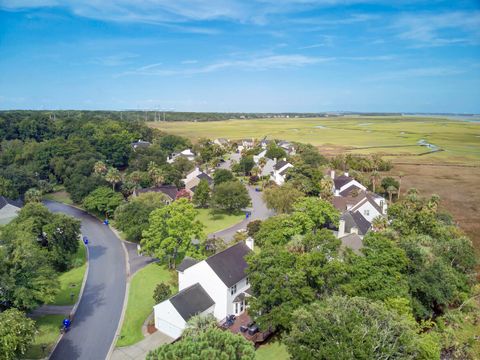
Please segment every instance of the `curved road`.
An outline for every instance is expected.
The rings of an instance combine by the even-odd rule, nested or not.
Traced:
[[[72,216],[82,221],[81,228],[82,234],[90,239],[89,248],[89,271],[83,294],[73,321],[71,330],[65,334],[49,359],[57,360],[74,359],[88,360],[105,359],[113,341],[121,315],[126,287],[126,275],[125,256],[120,241],[108,227],[102,224],[99,220],[83,211],[57,202],[45,201],[46,206],[53,212],[61,212]]]

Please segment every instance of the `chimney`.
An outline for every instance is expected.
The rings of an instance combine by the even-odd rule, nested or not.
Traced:
[[[284,156],[283,161],[286,161],[286,158]]]
[[[251,250],[253,251],[254,249],[254,239],[252,237],[248,237],[245,241],[245,243],[250,249]]]
[[[330,173],[330,177],[332,180],[335,179],[335,170],[331,170]]]
[[[349,177],[349,172],[347,171],[343,174],[347,177]]]
[[[358,234],[358,228],[356,227],[352,227],[351,229],[351,233],[359,235]]]
[[[340,190],[336,189],[335,189],[334,194],[336,196],[340,196]]]
[[[345,220],[341,219],[339,220],[338,237],[339,238],[340,238],[344,236],[345,234]]]
[[[274,166],[277,162],[277,158],[274,158],[273,160]]]

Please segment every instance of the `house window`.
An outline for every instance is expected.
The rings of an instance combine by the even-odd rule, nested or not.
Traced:
[[[235,314],[238,314],[238,302],[235,302]]]
[[[243,300],[240,304],[240,313],[243,312],[244,308],[244,304]]]
[[[234,295],[236,293],[237,289],[236,283],[235,285],[230,288],[231,295]]]
[[[364,210],[364,215],[369,216],[370,214],[368,209]]]
[[[246,285],[249,285],[249,279],[247,276],[246,278],[245,282],[246,280]]]

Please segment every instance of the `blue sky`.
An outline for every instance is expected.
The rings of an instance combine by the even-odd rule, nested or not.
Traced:
[[[480,113],[480,0],[417,1],[413,0],[137,0],[0,0],[0,109],[174,109],[178,111],[312,112],[325,111],[448,112]]]

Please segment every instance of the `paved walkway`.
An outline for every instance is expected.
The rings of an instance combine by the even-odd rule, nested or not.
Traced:
[[[145,359],[148,352],[157,348],[162,345],[171,343],[175,340],[158,331],[148,336],[141,341],[131,346],[116,348],[112,354],[109,360],[141,360]]]

